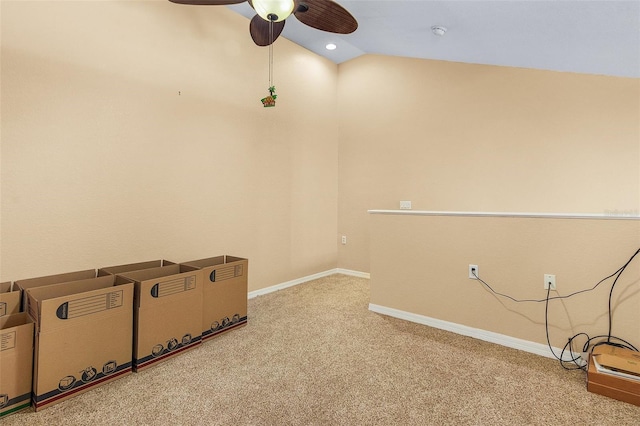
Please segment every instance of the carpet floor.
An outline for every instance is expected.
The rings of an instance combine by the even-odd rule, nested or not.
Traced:
[[[130,375],[36,413],[31,409],[0,419],[2,426],[25,425],[142,425],[161,424],[184,425],[384,425],[640,425],[640,407],[587,392],[584,371],[566,371],[554,360],[374,313],[368,310],[369,280],[342,275],[334,275],[249,300],[249,325],[207,342],[200,347],[139,373]]]

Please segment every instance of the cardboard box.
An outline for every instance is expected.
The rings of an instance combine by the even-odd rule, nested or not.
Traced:
[[[0,318],[6,315],[10,315],[18,313],[21,311],[20,306],[21,295],[20,291],[16,290],[12,290],[12,286],[10,282],[0,283]]]
[[[178,265],[165,266],[124,273],[120,276],[135,282],[133,363],[134,371],[140,371],[162,361],[196,347],[201,343],[202,301],[202,272],[191,270]]]
[[[203,310],[202,335],[203,341],[247,324],[248,272],[248,259],[225,255],[216,257],[187,262],[180,264],[195,270],[202,270],[204,282],[203,291]]]
[[[116,276],[101,277],[32,288],[25,290],[28,312],[35,322],[34,373],[32,400],[36,411],[124,376],[132,372],[132,335],[134,286],[132,282]]]
[[[34,325],[27,313],[10,314],[0,318],[0,417],[13,413],[30,406],[31,401]]]
[[[92,278],[96,278],[96,270],[92,269],[80,271],[72,272],[41,277],[21,280],[14,282],[14,287],[21,292],[22,299],[21,306],[21,311],[27,311],[27,300],[25,294],[24,295],[25,290],[38,287],[67,282]]]
[[[593,354],[596,358],[598,364],[608,369],[636,376],[640,381],[640,352],[633,351],[629,349],[622,348],[610,345],[600,345],[594,349]]]
[[[98,276],[113,275],[153,268],[157,267],[173,265],[177,263],[161,259],[163,260],[157,260],[141,262],[129,264],[98,268]]]
[[[640,353],[630,350],[607,345],[601,345],[594,348],[589,358],[589,364],[587,374],[587,390],[599,394],[640,406]],[[609,373],[597,370],[598,365],[609,371]]]

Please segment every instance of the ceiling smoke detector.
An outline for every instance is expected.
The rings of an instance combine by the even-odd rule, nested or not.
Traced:
[[[437,36],[442,36],[446,33],[447,29],[446,27],[442,26],[437,26],[437,25],[431,27],[432,32]]]

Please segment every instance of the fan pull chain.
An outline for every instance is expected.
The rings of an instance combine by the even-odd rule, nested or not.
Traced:
[[[264,107],[275,107],[275,101],[277,97],[275,93],[275,87],[273,84],[273,43],[274,39],[273,34],[273,21],[269,21],[269,66],[269,87],[268,89],[270,93],[268,97],[261,99]]]
[[[269,39],[270,42],[269,47],[269,87],[273,87],[273,31],[273,21],[269,21],[269,34],[270,32]]]

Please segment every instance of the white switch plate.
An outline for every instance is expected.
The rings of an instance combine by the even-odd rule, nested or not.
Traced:
[[[411,201],[400,201],[400,209],[412,209]]]

